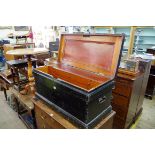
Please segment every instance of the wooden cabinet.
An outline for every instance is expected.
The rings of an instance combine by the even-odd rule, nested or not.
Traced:
[[[47,105],[46,104],[46,103],[42,101],[37,99],[38,100],[33,99],[34,106],[35,116],[37,127],[39,129],[78,129],[78,127],[72,123],[66,118],[58,112],[54,110],[51,106]],[[116,112],[112,111],[97,124],[94,128],[97,129],[111,129],[113,125],[113,119],[115,115],[115,113]]]
[[[134,117],[135,117],[137,105],[138,105],[138,100],[141,94],[141,87],[143,79],[143,74],[140,74],[135,77],[131,77],[126,75],[125,78],[123,74],[118,74],[117,78],[116,79],[116,86],[114,90],[113,91],[113,95],[112,106],[113,108],[116,112],[116,116],[114,120],[114,128],[128,128],[132,122]],[[122,81],[124,82],[121,82]]]
[[[140,114],[142,110],[142,106],[144,98],[146,88],[149,75],[150,65],[150,61],[146,60],[147,61],[141,61],[140,64],[140,70],[141,72],[135,76],[130,76],[126,74],[119,73],[118,72],[117,77],[115,80],[115,90],[114,88],[113,93],[112,106],[114,111],[116,111],[116,115],[114,119],[113,127],[116,128],[129,128],[136,119],[139,114]]]

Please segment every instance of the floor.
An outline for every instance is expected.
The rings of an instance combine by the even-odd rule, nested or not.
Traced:
[[[135,124],[135,128],[140,129],[155,129],[155,95],[152,100],[148,99],[144,99],[143,108],[142,114],[137,120]]]
[[[3,91],[0,91],[0,129],[26,129],[26,127],[23,123],[18,117],[17,113],[13,111],[7,103],[4,96]],[[143,110],[142,114],[140,116],[137,120],[135,124],[133,124],[132,128],[135,129],[155,129],[155,95],[153,99],[154,100],[144,99]]]
[[[19,118],[16,112],[12,109],[11,108],[7,103],[5,99],[3,91],[0,91],[0,129],[25,129],[27,128]]]

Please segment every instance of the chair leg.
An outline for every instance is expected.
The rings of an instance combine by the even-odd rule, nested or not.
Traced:
[[[15,79],[14,72],[14,68],[11,67],[11,72],[14,85],[15,83]]]

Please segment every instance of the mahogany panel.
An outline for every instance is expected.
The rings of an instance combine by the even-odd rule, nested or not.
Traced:
[[[112,93],[113,97],[112,102],[118,106],[120,107],[120,106],[124,108],[128,108],[129,104],[129,99],[128,98],[118,94],[115,94],[113,91],[113,95]]]
[[[124,39],[123,35],[107,35],[102,34],[102,35],[97,34],[91,35],[85,35],[81,34],[77,35],[69,34],[62,34],[61,38],[61,42],[59,50],[58,61],[62,63],[90,71],[102,74],[104,76],[108,76],[112,78],[114,78],[116,73],[116,71],[119,61],[122,44]]]
[[[116,82],[115,85],[115,89],[112,91],[114,92],[124,96],[129,97],[131,95],[132,87],[130,85],[118,82]]]
[[[113,127],[115,129],[121,129],[125,128],[125,120],[121,119],[122,118],[116,115],[114,118]],[[117,112],[116,113],[117,115]]]
[[[72,61],[76,62],[80,64],[84,64],[89,66],[93,66],[97,68],[101,68],[104,70],[110,71],[112,63],[112,61],[114,50],[114,44],[98,42],[87,41],[71,40],[66,40],[65,45],[63,60],[64,61],[67,63],[67,62]]]
[[[128,108],[126,107],[127,108],[123,108],[123,106],[119,106],[116,104],[112,103],[113,110],[115,110],[117,115],[118,116],[122,118],[124,120],[126,120],[127,112],[128,112]]]

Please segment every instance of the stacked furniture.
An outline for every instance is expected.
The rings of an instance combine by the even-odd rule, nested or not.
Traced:
[[[40,67],[33,70],[34,75],[35,79],[36,89],[36,97],[42,100],[46,103],[53,107],[71,121],[77,125],[81,128],[92,128],[104,117],[109,114],[112,110],[111,103],[112,89],[114,85],[114,78],[117,73],[119,63],[123,44],[124,40],[124,35],[90,34],[62,34],[60,44],[58,55],[58,59],[56,63],[52,65],[48,66]]]

